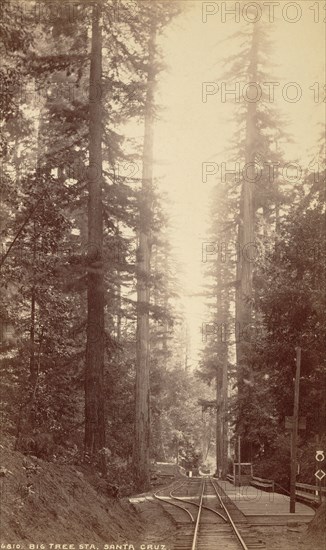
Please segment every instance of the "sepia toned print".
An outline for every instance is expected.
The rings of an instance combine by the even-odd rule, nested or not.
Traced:
[[[0,550],[271,550],[324,549],[326,541],[326,449],[325,318],[326,274],[325,234],[326,8],[324,1],[89,0],[2,0],[0,7],[1,34],[0,297]]]

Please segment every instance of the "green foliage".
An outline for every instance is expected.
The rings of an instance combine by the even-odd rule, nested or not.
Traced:
[[[322,187],[316,184],[314,176],[305,179],[305,194],[292,207],[282,221],[280,235],[275,248],[267,257],[262,258],[257,273],[257,290],[256,307],[261,319],[261,329],[259,337],[255,338],[248,359],[251,371],[251,377],[237,405],[242,414],[242,429],[254,447],[258,470],[269,478],[274,470],[274,479],[281,480],[287,488],[289,472],[289,436],[285,434],[285,416],[293,415],[293,401],[295,366],[295,346],[302,346],[302,360],[300,386],[300,406],[299,415],[306,418],[307,428],[305,432],[301,432],[299,445],[301,469],[300,480],[312,484],[313,454],[316,444],[316,437],[324,438],[325,422],[325,392],[324,361],[325,321],[323,316],[326,260],[325,249],[320,244],[325,238],[324,211]]]
[[[0,318],[4,336],[1,340],[1,403],[2,430],[11,443],[25,452],[51,460],[67,462],[80,461],[82,457],[84,422],[84,370],[87,308],[86,293],[87,272],[97,268],[96,253],[87,242],[87,180],[92,175],[88,166],[89,84],[89,44],[92,4],[75,5],[72,18],[66,17],[64,10],[50,21],[33,17],[33,10],[12,16],[18,6],[4,0],[1,7],[4,18],[1,38],[5,53],[5,64],[0,74],[3,90],[2,107],[4,168],[1,174],[2,193],[1,212],[3,219],[1,227],[3,244]],[[128,140],[128,123],[143,123],[148,60],[147,45],[150,28],[155,23],[161,33],[180,8],[177,3],[141,3],[131,18],[128,10],[119,10],[119,17],[113,17],[112,4],[108,2],[101,5],[103,20],[103,85],[100,91],[103,101],[103,185],[105,320],[105,343],[106,349],[104,386],[108,441],[106,455],[112,478],[126,484],[132,449],[134,421],[135,346],[135,243],[137,239],[142,140]],[[158,237],[166,219],[157,193],[153,199],[152,227],[159,266],[153,270],[152,287],[151,322],[153,326],[153,418],[159,409],[157,405],[165,372],[164,361],[172,358],[171,347],[175,315],[168,300],[177,293],[170,254],[165,238]],[[156,424],[158,431],[153,438],[153,455],[157,437],[170,442],[171,431]],[[163,66],[158,52],[155,71],[161,70]],[[28,19],[28,25],[20,25],[20,16]],[[159,350],[164,340],[164,353]]]

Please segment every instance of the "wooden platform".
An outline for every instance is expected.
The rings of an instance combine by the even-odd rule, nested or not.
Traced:
[[[309,523],[314,516],[315,511],[307,505],[296,502],[296,514],[290,514],[289,509],[289,497],[275,492],[266,492],[254,487],[246,485],[239,488],[226,481],[219,480],[218,483],[221,488],[237,507],[246,517],[249,522],[254,525],[285,525],[292,522],[301,523]]]

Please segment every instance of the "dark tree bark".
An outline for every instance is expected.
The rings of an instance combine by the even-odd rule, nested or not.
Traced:
[[[237,267],[236,314],[237,329],[238,333],[236,351],[238,374],[238,391],[240,399],[244,388],[244,378],[249,377],[249,369],[247,363],[247,356],[250,343],[250,328],[252,320],[253,274],[253,259],[255,255],[255,216],[254,193],[255,167],[257,140],[257,130],[256,126],[257,114],[257,102],[248,102],[246,121],[245,167],[240,200],[240,209],[238,233],[240,255]],[[252,39],[248,72],[248,82],[257,82],[258,50],[258,26],[254,24]],[[241,456],[243,461],[251,461],[250,445],[242,433]],[[238,418],[238,428],[242,420]]]
[[[227,461],[228,453],[228,425],[227,418],[228,396],[228,353],[227,336],[221,332],[217,359],[218,361],[216,376],[216,472],[224,479],[226,478],[228,465]],[[219,269],[217,277],[217,283],[218,287],[217,296],[217,310],[220,314],[225,321],[225,328],[228,324],[228,318],[229,298],[226,290],[222,288],[222,274]]]
[[[88,262],[87,313],[87,336],[85,382],[85,455],[91,462],[99,464],[104,469],[104,454],[99,452],[105,447],[105,424],[103,380],[104,374],[104,286],[103,259],[103,223],[102,200],[102,104],[101,100],[102,88],[102,41],[100,21],[100,2],[92,6],[92,38],[90,72],[89,113],[89,158],[88,181]]]
[[[139,244],[137,254],[137,318],[136,349],[136,385],[135,404],[136,408],[134,454],[134,481],[138,490],[145,490],[149,487],[150,479],[150,404],[149,399],[150,395],[149,374],[150,369],[149,354],[149,319],[150,285],[151,243],[151,229],[152,207],[151,203],[153,170],[153,125],[154,119],[153,114],[155,77],[154,68],[155,40],[156,32],[154,24],[150,32],[147,87],[145,107],[142,185],[139,212]]]

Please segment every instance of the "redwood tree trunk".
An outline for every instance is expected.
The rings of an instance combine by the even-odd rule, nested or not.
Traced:
[[[227,420],[228,404],[228,358],[229,352],[228,329],[230,313],[229,292],[226,282],[228,279],[228,270],[218,258],[216,268],[216,275],[217,295],[216,306],[217,318],[221,324],[221,330],[218,335],[217,344],[217,359],[216,382],[216,468],[218,475],[225,479],[227,474],[227,470],[228,464],[227,460],[228,456],[228,424]]]
[[[138,490],[144,490],[148,488],[150,481],[150,394],[149,373],[150,369],[149,356],[149,314],[150,292],[151,232],[151,214],[152,207],[151,202],[153,170],[153,122],[154,90],[155,80],[153,67],[155,44],[155,28],[152,27],[149,42],[148,76],[145,109],[143,159],[142,186],[139,213],[139,245],[137,253],[137,322],[136,345],[136,382],[135,405],[136,409],[135,424],[134,463],[134,481]]]
[[[88,182],[88,251],[87,326],[86,364],[85,373],[85,455],[91,462],[100,464],[104,469],[104,455],[99,453],[105,446],[105,425],[103,380],[104,362],[104,279],[102,255],[103,251],[102,177],[102,106],[101,102],[102,56],[100,17],[100,3],[92,5],[92,38],[90,72],[89,121],[89,159]]]
[[[256,120],[257,102],[250,102],[247,107],[246,124],[245,166],[240,202],[240,217],[238,233],[240,254],[240,260],[238,265],[236,303],[236,316],[238,337],[236,349],[238,376],[238,392],[240,400],[245,390],[244,378],[250,378],[250,370],[247,359],[250,342],[250,327],[252,320],[252,304],[253,290],[252,286],[253,268],[253,263],[255,256],[255,215],[254,196],[255,162],[256,158],[257,136]],[[257,82],[257,70],[258,60],[257,56],[258,42],[258,29],[256,24],[253,30],[250,64],[248,70],[248,81]],[[241,433],[241,456],[243,461],[251,461],[250,443],[246,440],[245,434]],[[241,424],[241,416],[238,420],[238,431]]]
[[[216,474],[219,478],[221,475],[221,471],[222,467],[221,463],[222,451],[222,444],[223,446],[222,437],[222,429],[221,412],[220,408],[221,404],[221,386],[220,373],[220,369],[218,369],[216,375]]]
[[[228,465],[228,424],[227,419],[228,397],[228,351],[226,345],[222,344],[219,355],[219,363],[216,376],[216,468],[217,472],[223,479],[226,478]]]

